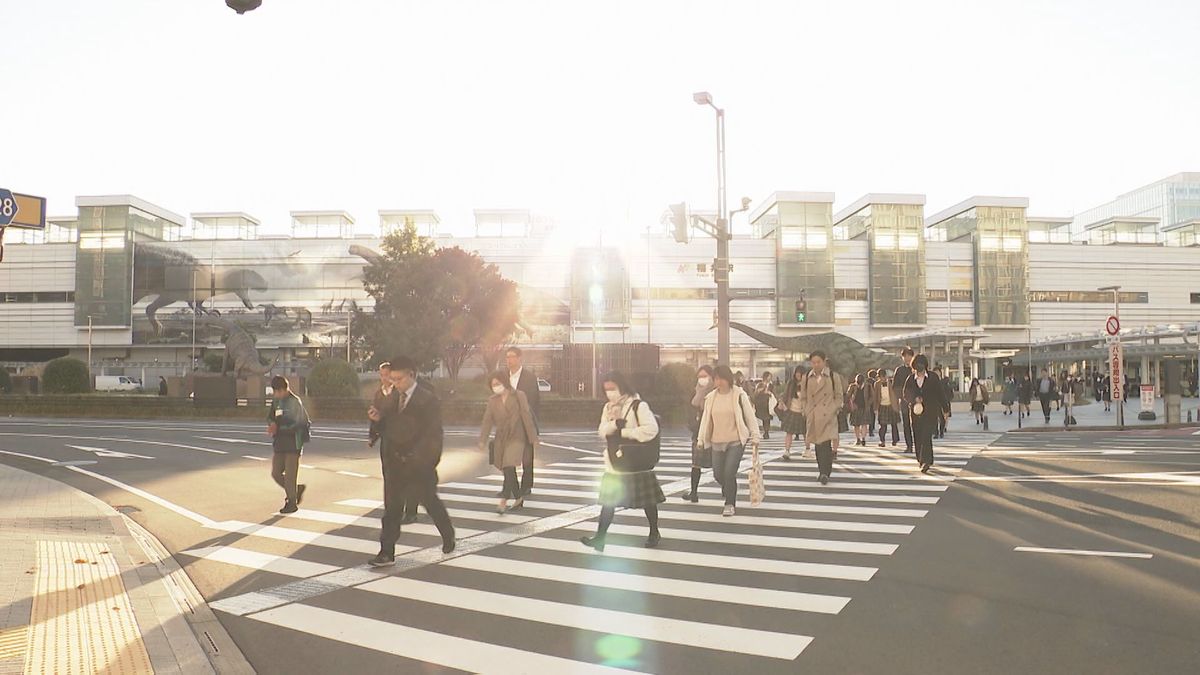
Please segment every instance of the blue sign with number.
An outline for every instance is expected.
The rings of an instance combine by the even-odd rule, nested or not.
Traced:
[[[18,212],[19,208],[16,199],[11,191],[0,187],[0,227],[6,227],[11,224]]]

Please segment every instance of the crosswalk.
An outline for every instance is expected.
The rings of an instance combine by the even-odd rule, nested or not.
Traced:
[[[661,546],[646,549],[647,524],[641,511],[618,512],[602,555],[577,541],[596,528],[595,490],[603,468],[602,457],[588,454],[539,468],[534,494],[520,511],[496,514],[497,474],[443,484],[439,489],[458,530],[459,550],[443,557],[436,528],[424,521],[406,527],[397,549],[398,568],[383,572],[363,568],[364,555],[375,554],[382,506],[377,494],[313,505],[266,523],[213,521],[214,541],[183,552],[187,564],[222,565],[254,571],[233,593],[209,603],[216,610],[348,647],[396,657],[397,670],[506,673],[679,672],[788,672],[832,617],[842,612],[935,506],[970,459],[996,437],[990,434],[963,434],[938,443],[938,463],[929,475],[917,472],[912,457],[888,448],[843,446],[829,486],[818,485],[813,460],[781,461],[778,439],[763,444],[768,499],[756,508],[749,505],[744,462],[736,516],[722,517],[720,489],[706,472],[698,505],[679,499],[691,469],[687,438],[665,438],[658,475],[669,500],[660,507]]]

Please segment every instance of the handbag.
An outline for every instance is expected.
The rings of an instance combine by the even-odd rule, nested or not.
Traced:
[[[752,464],[748,476],[748,483],[751,505],[756,506],[762,503],[765,498],[765,487],[763,466],[760,458],[758,446],[753,445]]]
[[[661,442],[661,431],[653,438],[644,442],[640,442],[624,438],[617,434],[608,437],[608,443],[607,452],[609,461],[614,470],[620,473],[631,473],[649,471],[655,468],[660,456]],[[633,409],[637,423],[640,427],[639,409],[642,401],[638,400],[634,402]]]
[[[915,402],[912,407],[912,414],[918,416],[922,415],[924,411],[924,404],[921,402]]]
[[[488,441],[488,464],[495,466],[495,440],[493,439]]]

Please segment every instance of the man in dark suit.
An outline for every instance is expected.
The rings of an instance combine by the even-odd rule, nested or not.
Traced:
[[[531,410],[535,427],[540,426],[539,420],[540,408],[540,391],[536,374],[532,369],[523,366],[523,354],[520,348],[513,346],[506,349],[505,358],[511,385],[514,390],[524,392]],[[525,449],[522,462],[523,468],[520,488],[522,497],[530,495],[534,480],[534,446],[527,443]]]
[[[373,397],[371,408],[381,411],[387,408],[389,404],[395,407],[395,400],[397,393],[392,381],[391,364],[385,361],[379,365],[380,385]],[[375,443],[380,442],[380,449],[381,471],[386,474],[387,466],[384,445],[385,441],[382,437],[382,421],[371,420],[368,433],[368,447],[373,447]],[[402,524],[410,524],[416,521],[418,517],[417,512],[418,505],[417,500],[410,495],[406,500]]]
[[[892,381],[892,392],[903,392],[906,382],[913,373],[911,365],[916,352],[909,346],[904,346],[901,351],[901,355],[904,365],[896,368]],[[907,453],[913,453],[914,438],[911,416],[909,412],[909,404],[901,399],[900,408]]]
[[[384,476],[384,514],[380,538],[380,553],[368,563],[381,568],[395,563],[395,546],[401,532],[406,501],[414,501],[423,505],[443,539],[443,552],[448,554],[455,549],[455,532],[446,509],[437,494],[437,466],[440,461],[443,445],[443,432],[440,402],[430,389],[418,386],[415,363],[410,358],[400,357],[391,361],[394,391],[386,400],[382,410],[372,407],[368,414],[371,419],[382,424]]]

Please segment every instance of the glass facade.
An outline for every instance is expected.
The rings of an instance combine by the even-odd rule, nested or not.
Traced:
[[[573,257],[571,267],[571,318],[576,323],[592,323],[629,325],[631,313],[630,273],[619,250],[607,249],[577,249]]]
[[[870,318],[872,326],[903,325],[923,325],[926,321],[926,287],[924,257],[923,206],[916,204],[873,204],[865,209],[868,221],[870,286]]]
[[[776,203],[754,221],[755,231],[767,236],[774,235],[776,242],[776,299],[777,323],[781,325],[834,324],[834,299],[832,205],[827,202],[802,202],[785,201]]]
[[[131,206],[87,206],[79,208],[78,231],[75,277],[75,327],[88,327],[90,316],[92,325],[108,327],[128,327],[131,321],[132,265],[131,252],[134,232],[130,226]]]
[[[980,206],[975,209],[975,296],[976,324],[981,326],[1028,325],[1029,319],[1027,274],[1028,266],[1027,230],[1024,207]]]
[[[1200,218],[1200,172],[1177,174],[1125,194],[1106,204],[1085,211],[1076,216],[1072,224],[1072,231],[1081,235],[1087,226],[1110,218],[1129,217],[1147,217],[1157,219],[1159,223],[1159,231],[1181,223]]]

